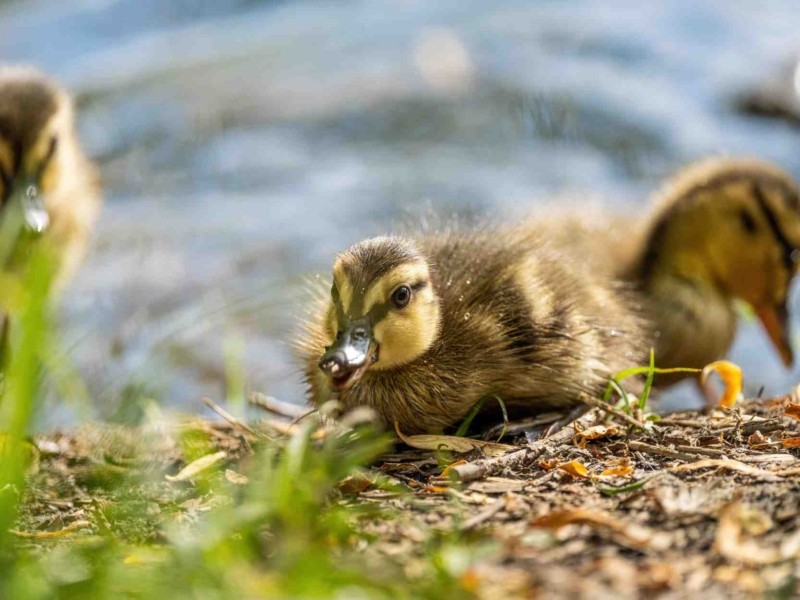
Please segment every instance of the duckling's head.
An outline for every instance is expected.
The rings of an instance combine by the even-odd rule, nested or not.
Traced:
[[[378,237],[356,244],[338,256],[333,267],[333,280],[330,302],[325,321],[326,334],[330,342],[319,364],[333,390],[339,391],[352,387],[368,369],[380,370],[391,369],[409,362],[426,352],[438,337],[440,328],[440,304],[433,286],[428,262],[411,241],[395,237]]]
[[[724,296],[743,300],[753,306],[787,367],[792,363],[793,355],[789,341],[787,303],[790,285],[800,263],[800,191],[790,175],[770,164],[750,159],[714,159],[691,167],[678,175],[668,186],[663,194],[662,210],[651,231],[642,267],[644,279],[652,282],[664,274],[680,278],[689,284],[711,286]]]
[[[39,233],[48,227],[49,219],[43,199],[58,183],[60,176],[60,156],[72,142],[74,136],[72,107],[68,97],[52,82],[36,70],[19,67],[0,67],[0,202],[4,210],[9,206],[17,203],[22,207],[25,223],[29,229]]]

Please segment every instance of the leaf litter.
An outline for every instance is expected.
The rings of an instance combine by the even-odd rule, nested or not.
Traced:
[[[358,525],[372,540],[368,552],[403,558],[410,566],[425,558],[433,537],[460,536],[461,542],[487,548],[478,562],[463,572],[463,586],[479,597],[641,597],[646,596],[722,598],[796,594],[800,573],[800,450],[785,442],[800,438],[797,397],[787,397],[737,402],[733,407],[668,415],[644,428],[596,408],[551,437],[531,442],[521,433],[501,444],[453,436],[403,436],[393,453],[342,480],[337,489],[344,503],[395,511],[396,518],[362,517]],[[159,539],[158,525],[169,519],[192,524],[221,499],[203,488],[206,478],[221,477],[233,490],[251,485],[246,474],[252,446],[289,427],[194,420],[181,428],[204,431],[202,444],[141,443],[141,432],[128,433],[113,428],[70,434],[56,432],[35,440],[42,455],[13,534],[32,544],[69,543],[80,536],[106,532],[132,540]],[[162,472],[160,484],[146,484],[124,497],[147,505],[148,523],[122,522],[113,483],[130,472]],[[309,438],[325,440],[322,425]],[[133,451],[138,444],[152,450],[143,454]],[[646,416],[641,410],[634,423]]]

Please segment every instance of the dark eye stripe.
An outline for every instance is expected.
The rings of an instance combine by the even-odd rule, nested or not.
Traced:
[[[783,233],[774,214],[769,207],[763,191],[758,184],[753,184],[753,194],[770,227],[776,239],[782,247],[784,267],[791,272],[800,258],[800,253],[796,247],[790,243]]]

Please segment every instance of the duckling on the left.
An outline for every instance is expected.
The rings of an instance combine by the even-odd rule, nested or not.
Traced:
[[[52,244],[57,262],[56,287],[64,283],[80,264],[86,250],[88,238],[100,211],[101,199],[98,172],[82,151],[75,130],[73,106],[70,96],[48,77],[33,68],[0,65],[0,198],[3,214],[17,204],[22,206],[26,227],[41,235],[40,239]]]
[[[312,402],[319,404],[335,398],[345,411],[361,405],[373,408],[387,428],[397,421],[404,432],[432,432],[459,423],[480,400],[497,396],[517,416],[580,404],[582,394],[598,395],[612,374],[636,363],[643,354],[645,339],[634,299],[607,278],[599,277],[579,261],[513,228],[480,227],[476,228],[450,228],[415,238],[381,237],[361,242],[338,256],[334,266],[331,293],[322,302],[299,345]]]
[[[75,130],[73,106],[70,96],[52,80],[37,70],[28,67],[0,65],[0,222],[4,225],[0,230],[0,244],[5,254],[0,270],[16,272],[25,267],[25,251],[19,251],[19,238],[37,244],[48,244],[53,262],[53,290],[59,290],[80,264],[85,253],[89,236],[100,210],[101,196],[97,171],[81,149]],[[19,228],[5,226],[14,216],[19,217]],[[7,319],[2,315],[3,330],[7,332]]]

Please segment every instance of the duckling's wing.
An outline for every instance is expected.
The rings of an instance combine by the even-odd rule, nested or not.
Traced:
[[[596,203],[572,203],[548,208],[531,215],[519,226],[522,234],[570,255],[572,259],[588,266],[593,272],[614,278],[626,278],[634,263],[641,252],[646,230],[646,220],[640,217],[620,214],[609,214],[609,210]]]

